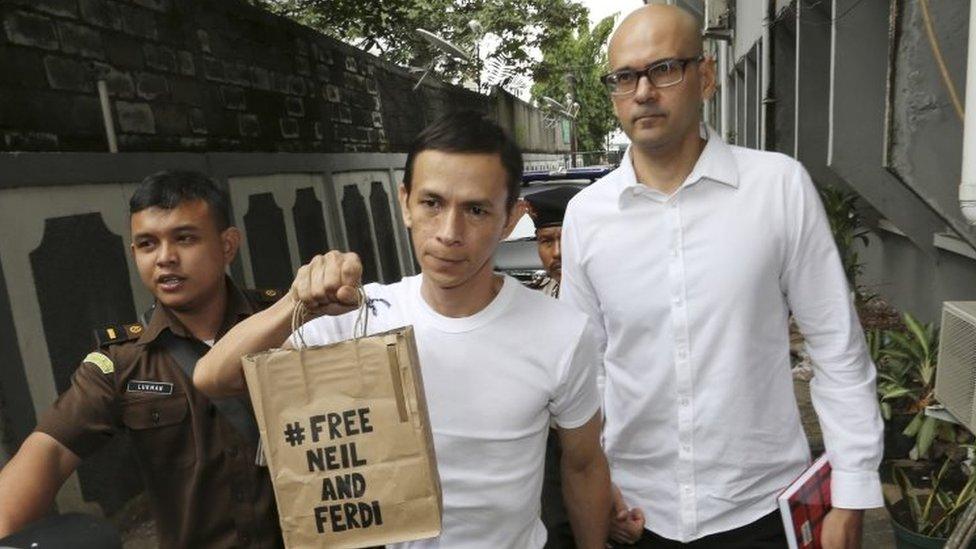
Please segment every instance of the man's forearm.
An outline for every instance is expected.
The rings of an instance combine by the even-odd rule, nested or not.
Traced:
[[[35,432],[26,439],[20,450],[0,472],[0,537],[6,536],[43,517],[53,506],[54,499],[63,482],[74,470],[80,461],[76,455],[49,436],[43,433]]]
[[[611,504],[610,481],[606,460],[602,453],[595,457],[582,469],[574,469],[564,460],[561,466],[562,474],[563,494],[577,546],[581,549],[604,548],[608,535]]]
[[[242,393],[246,390],[240,358],[245,355],[280,346],[287,339],[291,332],[291,317],[294,305],[290,295],[286,296],[264,311],[257,313],[237,324],[215,344],[213,348],[199,360],[194,371],[193,382],[197,389],[212,397],[219,397]]]

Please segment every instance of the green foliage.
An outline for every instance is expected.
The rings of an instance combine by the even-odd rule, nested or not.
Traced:
[[[922,324],[907,312],[903,317],[907,331],[896,330],[870,331],[866,334],[869,352],[878,369],[877,389],[882,413],[886,420],[890,420],[894,412],[914,414],[913,418],[902,434],[916,439],[916,443],[911,455],[916,459],[928,456],[934,441],[938,438],[954,443],[957,437],[955,427],[951,424],[925,414],[925,408],[934,402],[934,387],[938,348],[938,330],[936,324]]]
[[[613,28],[616,14],[603,19],[591,29],[585,19],[570,32],[542,47],[543,59],[534,72],[535,84],[532,89],[532,96],[538,101],[547,96],[565,104],[565,97],[571,91],[567,76],[571,74],[574,83],[575,99],[580,105],[577,121],[578,151],[602,151],[606,149],[605,138],[617,125],[609,95],[599,79],[608,69],[606,46]]]
[[[900,490],[902,498],[906,501],[912,523],[905,526],[923,535],[946,538],[951,534],[961,513],[964,512],[976,492],[976,475],[970,475],[958,492],[948,487],[952,483],[948,481],[951,466],[958,465],[952,458],[946,458],[938,470],[931,471],[926,479],[931,483],[931,487],[913,484],[905,468],[898,466],[892,466],[892,474]]]
[[[259,5],[365,50],[374,52],[383,58],[400,65],[425,66],[437,53],[414,31],[419,27],[438,34],[460,47],[475,51],[476,38],[468,26],[469,21],[477,19],[486,33],[492,33],[501,38],[500,45],[488,55],[525,72],[531,70],[535,63],[529,53],[534,49],[546,50],[562,39],[588,17],[586,8],[573,0],[389,0],[375,1],[349,0],[251,0]],[[480,66],[450,60],[437,69],[448,78],[472,78],[480,72]]]
[[[852,191],[828,186],[820,188],[820,193],[831,229],[833,235],[840,254],[844,270],[851,288],[854,290],[859,302],[869,301],[873,296],[867,295],[857,281],[863,270],[855,245],[857,241],[866,246],[868,242],[867,236],[870,231],[863,224],[863,219],[858,210],[859,195]]]

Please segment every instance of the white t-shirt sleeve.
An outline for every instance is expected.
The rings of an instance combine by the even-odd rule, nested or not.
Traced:
[[[560,428],[571,429],[582,426],[593,417],[600,407],[601,401],[597,387],[596,374],[600,358],[599,339],[591,322],[586,322],[577,340],[574,348],[569,349],[561,362],[564,366],[554,393],[549,405],[550,412],[555,422]]]

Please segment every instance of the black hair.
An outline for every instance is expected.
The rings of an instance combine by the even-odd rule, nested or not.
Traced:
[[[460,110],[441,117],[418,134],[410,146],[407,156],[404,177],[404,185],[409,195],[411,188],[414,164],[417,156],[423,151],[430,150],[452,153],[475,153],[498,154],[507,175],[507,195],[506,206],[509,210],[519,198],[523,164],[522,153],[517,145],[500,126],[477,111]]]
[[[183,170],[166,170],[149,175],[139,185],[129,201],[129,210],[131,215],[152,207],[172,209],[187,201],[204,200],[207,204],[219,231],[223,231],[230,226],[229,199],[227,193],[221,189],[206,175],[197,171]]]

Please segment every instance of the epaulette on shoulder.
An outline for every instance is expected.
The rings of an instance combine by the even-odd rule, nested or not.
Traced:
[[[245,289],[244,291],[250,301],[257,309],[262,310],[270,306],[276,302],[282,297],[287,294],[288,289],[267,288],[256,288],[252,289]]]
[[[144,329],[142,325],[138,323],[126,324],[109,326],[94,330],[94,340],[97,347],[101,348],[137,339],[141,336]]]

